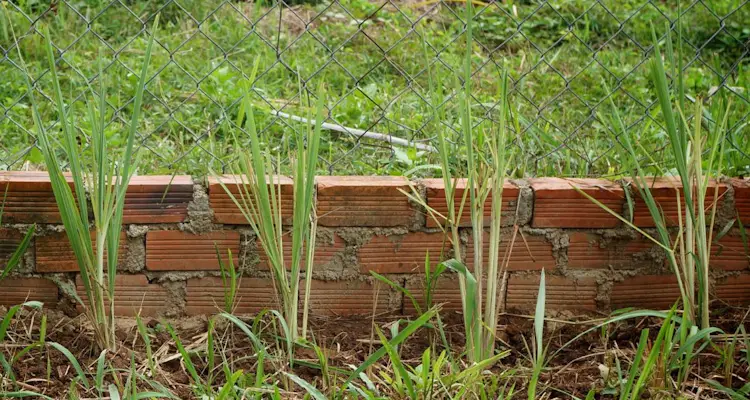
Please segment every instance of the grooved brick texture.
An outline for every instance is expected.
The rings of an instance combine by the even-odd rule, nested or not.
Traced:
[[[123,212],[123,223],[127,224],[136,223],[177,223],[186,220],[188,203],[193,199],[193,183],[190,176],[163,176],[136,176],[132,177],[125,196],[125,206]]]
[[[621,213],[625,202],[625,195],[621,186],[614,182],[600,179],[554,178],[536,178],[528,180],[534,192],[534,208],[532,222],[532,227],[571,228],[616,228],[620,223],[618,219],[575,190],[573,186],[577,187],[584,192],[616,212]]]
[[[640,276],[629,277],[621,281],[614,283],[610,297],[610,304],[612,309],[616,309],[628,307],[635,307],[651,309],[669,309],[680,297],[680,292],[675,275],[642,275]]]
[[[647,178],[646,182],[655,200],[660,207],[664,216],[667,226],[679,226],[678,208],[676,190],[680,192],[681,203],[680,207],[683,213],[683,223],[686,208],[682,192],[682,185],[678,178],[664,177],[658,178]],[[633,197],[634,205],[633,218],[633,222],[636,226],[643,227],[655,227],[655,223],[651,215],[647,206],[637,193],[637,189],[634,185],[633,189],[635,193]],[[714,199],[714,193],[716,186],[715,182],[709,186],[706,193],[705,206],[707,210],[712,206]],[[718,193],[720,200],[727,188],[725,184],[720,184]],[[721,208],[719,203],[716,208]]]
[[[342,315],[369,315],[373,313],[378,314],[393,311],[390,307],[391,290],[387,285],[362,281],[331,281],[313,280],[311,288],[310,301],[310,312],[315,315],[337,316]],[[304,285],[301,285],[300,296],[300,307],[302,304],[305,293]]]
[[[2,171],[0,175],[0,200],[4,199],[3,223],[61,223],[61,219],[53,193],[48,172],[26,172]],[[72,187],[72,179],[68,178],[70,182]]]
[[[221,183],[232,193],[237,201],[241,204],[251,200],[252,193],[248,194],[247,189],[243,188],[243,182],[247,182],[247,178],[236,175],[225,175],[220,178],[212,177],[208,178],[209,190],[209,204],[214,213],[216,223],[245,225],[249,225],[247,220],[230,196],[226,192]],[[291,224],[293,209],[293,182],[289,177],[275,175],[273,178],[274,185],[269,185],[269,190],[273,188],[276,199],[276,207],[280,204],[282,219],[282,224],[286,225]]]
[[[79,271],[78,263],[66,233],[62,232],[49,236],[39,237],[35,239],[36,262],[35,270],[38,272],[75,272]],[[120,242],[118,254],[118,262],[121,263],[128,253],[127,238],[125,232],[121,232],[120,237]],[[94,245],[94,253],[97,247],[95,231],[91,231],[90,235]],[[105,266],[107,261],[107,251],[105,247]]]
[[[390,290],[382,285],[378,287],[368,282],[362,281],[327,281],[313,280],[310,298],[310,314],[331,316],[342,315],[371,314],[375,303],[375,313],[389,312],[390,298]],[[221,278],[213,277],[190,279],[187,284],[186,297],[186,313],[191,315],[217,313],[224,308],[224,291]],[[270,279],[252,278],[242,278],[239,283],[235,313],[242,314],[249,314],[256,313],[266,308],[275,306],[275,292]],[[300,308],[304,302],[305,287],[301,284],[300,291]]]
[[[10,258],[22,241],[23,235],[18,231],[10,229],[4,229],[0,228],[0,272],[5,268],[7,260]]]
[[[232,251],[232,258],[236,267],[240,254],[240,233],[235,231],[217,231],[200,234],[194,234],[187,232],[162,230],[164,231],[148,231],[146,238],[146,268],[151,271],[186,270],[220,270],[220,266],[216,251],[217,246],[225,266],[228,266],[228,250]]]
[[[447,218],[449,212],[445,194],[445,187],[443,179],[425,179],[422,182],[426,190],[426,195],[427,205],[438,213]],[[519,188],[511,182],[506,181],[503,188],[502,211],[502,218],[505,224],[512,224],[518,202]],[[460,209],[461,213],[459,220],[459,226],[464,227],[471,227],[471,220],[469,202],[469,193],[462,210],[461,204],[468,181],[467,179],[457,179],[454,197],[454,211],[457,215]],[[484,226],[488,226],[491,222],[491,211],[492,197],[490,194],[485,203],[484,216],[483,220]],[[435,218],[441,218],[438,216],[432,217],[428,212],[426,222],[428,229],[445,225],[446,219],[439,220],[439,225]]]
[[[750,253],[743,240],[738,232],[733,232],[722,237],[718,242],[713,244],[711,256],[709,263],[712,268],[729,271],[746,270],[750,267]],[[747,290],[750,291],[750,286]],[[750,249],[750,242],[748,246]]]
[[[462,311],[462,298],[458,279],[452,279],[445,277],[438,278],[434,286],[431,291],[432,305],[442,304],[441,312],[458,312]],[[406,288],[424,312],[427,308],[426,297],[426,289],[424,280],[415,281],[409,280],[406,284]],[[408,315],[416,315],[416,309],[411,301],[408,297],[404,297],[403,301],[404,313]]]
[[[317,178],[317,213],[319,225],[333,227],[385,227],[408,226],[412,224],[416,217],[416,212],[410,204],[407,196],[398,189],[410,192],[409,181],[402,177],[372,177],[350,176],[324,176]]]
[[[58,302],[58,286],[53,282],[43,278],[7,278],[0,281],[0,305],[8,307],[20,304],[26,301],[39,301],[44,303],[45,308],[54,308]]]
[[[508,255],[509,244],[513,243],[510,254],[510,259],[507,265],[507,271],[530,270],[540,270],[544,268],[548,270],[554,269],[556,262],[553,253],[552,244],[543,236],[518,233],[514,237],[512,232],[505,232],[502,236],[499,248],[498,256],[500,265],[505,265]],[[469,236],[464,258],[466,265],[473,269],[474,267],[474,242],[472,236]],[[488,264],[489,246],[490,248],[489,234],[485,233],[482,245],[484,250],[483,257],[484,270],[486,270]]]
[[[746,226],[750,226],[750,178],[740,179],[735,178],[730,180],[730,184],[734,187],[734,200],[736,209],[740,219]]]
[[[573,279],[562,277],[546,275],[545,282],[546,298],[545,303],[546,309],[557,309],[591,311],[596,310],[597,284],[594,278],[585,278]],[[508,284],[506,298],[506,308],[512,309],[533,310],[536,305],[540,276],[523,276],[511,275]]]
[[[158,284],[154,284],[150,283],[145,275],[140,274],[134,275],[118,274],[115,278],[115,305],[114,309],[115,315],[122,316],[134,316],[140,313],[143,316],[158,316],[164,313],[167,309],[169,303],[170,295],[164,287]],[[88,305],[88,301],[83,283],[80,276],[76,276],[76,290],[79,297]],[[109,302],[105,300],[105,305],[109,308]]]
[[[332,241],[326,240],[324,238],[318,237],[316,241],[314,260],[314,267],[326,265],[338,254],[344,251],[345,247],[345,241],[338,235],[333,233]],[[285,237],[283,244],[284,261],[287,269],[291,269],[292,247],[291,238]],[[260,269],[269,270],[268,258],[259,241],[256,240],[257,251],[259,255],[260,261],[258,267]],[[300,265],[304,270],[305,259],[304,248],[303,248],[300,261]]]
[[[360,267],[360,272],[368,275],[370,270],[379,273],[424,273],[425,259],[429,251],[430,261],[433,265],[440,260],[442,253],[444,259],[450,252],[450,243],[444,233],[432,233],[412,232],[407,234],[390,236],[376,235],[358,249],[358,263]]]
[[[568,268],[580,268],[584,269],[597,268],[636,268],[650,265],[654,265],[655,261],[649,253],[653,251],[658,251],[655,244],[647,239],[639,237],[635,239],[608,240],[602,239],[601,235],[582,232],[574,232],[569,234],[569,245],[567,250],[568,258]]]
[[[726,302],[733,305],[745,305],[750,303],[750,279],[750,275],[728,276],[724,281],[717,283],[715,296],[722,301]]]
[[[190,315],[211,314],[224,311],[224,285],[220,277],[191,278],[187,281],[186,292],[186,313]],[[240,314],[253,314],[267,308],[276,306],[275,293],[271,279],[242,277],[239,281],[234,312]]]

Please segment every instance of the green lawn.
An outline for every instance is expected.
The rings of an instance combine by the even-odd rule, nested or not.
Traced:
[[[60,3],[54,11],[47,10],[47,2],[29,0],[6,3],[0,26],[0,46],[6,58],[0,59],[0,169],[16,169],[41,162],[40,153],[33,149],[32,123],[14,37],[18,38],[23,58],[42,92],[51,93],[42,36],[29,30],[33,20],[38,30],[48,29],[56,46],[63,51],[59,66],[64,90],[78,112],[84,107],[85,82],[98,74],[97,58],[103,61],[113,122],[108,128],[115,142],[122,134],[122,118],[129,118],[129,104],[147,38],[138,17],[151,24],[156,13],[162,14],[140,130],[143,162],[139,173],[206,173],[208,168],[221,169],[245,148],[243,134],[235,128],[236,106],[256,59],[259,65],[253,100],[259,124],[271,149],[285,155],[290,131],[300,125],[271,115],[271,109],[300,116],[308,115],[307,99],[300,100],[300,81],[313,92],[323,83],[331,123],[429,143],[437,127],[430,123],[427,64],[445,97],[445,113],[458,131],[458,93],[465,50],[462,3],[374,2],[355,0],[281,7],[275,4],[209,0],[131,1],[116,2],[89,0]],[[477,4],[473,48],[473,122],[489,133],[493,127],[484,118],[494,115],[500,70],[505,68],[514,81],[511,105],[515,135],[514,176],[554,175],[581,176],[627,174],[610,121],[609,93],[636,137],[645,162],[668,163],[661,151],[666,139],[658,124],[658,108],[650,108],[654,121],[646,115],[655,98],[648,82],[646,59],[650,57],[651,25],[662,35],[667,19],[677,17],[676,5],[668,7],[660,2],[570,0],[566,1]],[[750,174],[750,57],[748,53],[750,6],[739,0],[723,0],[696,4],[683,10],[683,57],[687,66],[685,76],[690,97],[711,95],[706,114],[732,100],[726,155],[727,175]],[[435,155],[407,147],[390,148],[386,143],[328,131],[323,138],[324,174],[434,174]],[[54,120],[54,107],[45,104],[46,120]],[[456,162],[463,153],[456,133]]]

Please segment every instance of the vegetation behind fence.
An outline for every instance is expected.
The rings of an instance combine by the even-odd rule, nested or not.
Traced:
[[[28,73],[42,101],[43,121],[56,120],[43,35],[51,34],[64,94],[76,118],[85,118],[86,91],[98,89],[101,78],[109,88],[107,132],[114,144],[124,139],[135,86],[155,16],[160,15],[138,135],[143,161],[139,173],[206,173],[207,169],[225,170],[249,142],[237,120],[240,100],[249,84],[258,127],[270,149],[283,158],[294,145],[292,131],[302,129],[321,82],[325,90],[326,126],[321,145],[322,173],[430,176],[436,172],[437,156],[432,153],[436,129],[446,129],[455,147],[455,161],[463,157],[459,112],[466,43],[464,2],[442,1],[379,1],[351,0],[330,2],[191,0],[146,1],[3,1],[0,19],[0,169],[38,169],[42,159],[32,127],[30,103],[22,74]],[[669,34],[682,50],[686,101],[705,101],[706,125],[714,124],[712,110],[723,109],[730,103],[724,172],[730,175],[750,174],[750,4],[738,0],[671,2],[632,0],[572,0],[566,1],[474,2],[472,54],[472,124],[491,135],[497,108],[501,72],[508,71],[512,166],[514,176],[614,176],[630,173],[618,139],[624,133],[637,139],[638,152],[654,174],[663,174],[662,165],[670,165],[658,105],[648,80],[648,63],[653,55],[652,26],[660,41]],[[624,117],[625,131],[613,128],[612,106]],[[433,122],[432,104],[439,104],[446,118]],[[430,98],[429,79],[436,83],[438,99]],[[675,65],[666,64],[671,77],[676,76]],[[254,81],[248,80],[257,64]]]

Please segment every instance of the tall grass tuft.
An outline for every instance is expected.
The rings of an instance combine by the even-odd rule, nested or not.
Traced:
[[[63,97],[55,65],[54,48],[47,33],[46,49],[62,138],[61,145],[42,121],[28,72],[24,74],[33,111],[34,127],[66,233],[78,264],[88,303],[85,312],[93,326],[95,341],[99,349],[116,350],[114,315],[114,285],[125,196],[129,182],[138,164],[135,140],[153,42],[153,35],[159,25],[157,15],[148,43],[133,103],[133,110],[123,151],[120,155],[107,146],[108,134],[104,132],[107,125],[107,92],[101,60],[99,64],[99,86],[97,91],[89,84],[90,98],[86,98],[87,119],[74,120],[72,110]],[[66,160],[69,166],[73,189],[60,168]],[[93,215],[95,239],[91,237],[89,221]],[[57,155],[60,151],[66,156],[65,160],[59,159]],[[83,131],[90,131],[90,137],[84,136]],[[87,202],[87,194],[91,201],[91,209]]]
[[[667,28],[666,58],[673,67],[672,75],[677,77],[670,92],[667,76],[656,33],[652,30],[655,50],[655,56],[650,65],[651,78],[660,106],[676,176],[683,188],[675,188],[675,199],[678,210],[678,231],[675,238],[667,227],[667,221],[649,186],[649,180],[635,150],[636,139],[630,136],[611,98],[612,124],[632,165],[633,184],[640,198],[646,205],[655,223],[657,233],[655,237],[636,227],[633,223],[578,189],[582,194],[661,247],[666,254],[670,266],[677,279],[685,314],[692,323],[701,325],[703,329],[709,327],[709,261],[719,195],[717,185],[711,188],[711,184],[717,182],[722,170],[726,129],[730,105],[723,109],[721,115],[715,115],[717,122],[704,132],[702,99],[696,98],[691,112],[685,104],[684,85],[681,75],[682,66],[680,46],[675,56],[670,34]],[[711,190],[714,201],[706,207],[709,190]],[[669,171],[663,170],[662,175],[669,176]]]
[[[446,125],[447,121],[443,104],[443,95],[439,85],[434,82],[429,64],[427,72],[433,122],[436,126],[438,149],[447,205],[447,215],[442,215],[430,207],[415,188],[406,195],[426,209],[440,226],[444,224],[452,244],[454,259],[443,264],[458,273],[467,343],[467,355],[470,360],[477,362],[494,356],[495,336],[500,305],[499,299],[500,281],[505,267],[500,261],[499,253],[502,236],[501,230],[503,189],[510,156],[507,152],[508,95],[507,91],[508,79],[506,71],[501,72],[499,87],[496,122],[476,128],[472,121],[472,95],[471,72],[473,13],[471,1],[466,1],[466,52],[462,71],[464,84],[460,105],[461,135],[466,153],[466,162],[461,169],[466,171],[465,188],[459,203],[455,198],[461,181],[453,175],[450,160],[454,149],[450,147]],[[462,257],[459,224],[465,206],[469,208],[472,228],[471,232],[474,249],[474,274],[459,261]],[[491,222],[488,235],[485,239],[484,216],[487,200],[491,195]],[[486,264],[484,258],[484,241],[489,239],[489,250]]]
[[[291,238],[291,257],[284,256],[284,243],[286,236],[282,224],[280,185],[275,184],[273,174],[281,169],[277,162],[275,166],[269,151],[263,151],[260,136],[256,128],[248,87],[238,118],[238,127],[245,120],[244,127],[250,138],[250,155],[242,153],[234,171],[238,181],[225,183],[217,176],[223,188],[240,210],[250,225],[267,257],[282,312],[294,342],[300,335],[298,327],[299,294],[302,260],[305,259],[306,289],[301,332],[303,339],[307,333],[308,306],[313,264],[316,232],[316,220],[314,214],[315,173],[317,169],[324,104],[322,86],[318,91],[314,127],[307,125],[307,134],[295,134],[296,154],[292,157],[293,207]],[[229,189],[228,184],[236,186],[239,193],[238,197]],[[313,119],[308,114],[308,122]],[[256,65],[252,77],[257,69]]]

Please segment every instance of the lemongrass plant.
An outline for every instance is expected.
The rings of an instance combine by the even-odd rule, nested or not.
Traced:
[[[286,234],[282,225],[281,186],[274,181],[273,173],[280,170],[280,164],[274,165],[270,152],[263,151],[260,136],[256,129],[249,85],[238,115],[238,126],[245,120],[244,126],[250,140],[250,154],[241,153],[234,169],[236,182],[223,182],[223,178],[214,173],[221,185],[250,225],[267,257],[282,313],[293,341],[297,340],[300,334],[298,329],[299,289],[303,256],[306,276],[301,338],[305,338],[307,334],[308,307],[311,288],[316,232],[316,219],[314,213],[315,174],[317,169],[323,113],[323,95],[322,88],[318,90],[315,122],[308,114],[308,120],[315,126],[307,125],[306,134],[295,133],[296,155],[292,156],[293,208],[291,235],[291,257],[285,258],[284,243]],[[238,195],[230,190],[230,186],[236,186]],[[255,76],[256,64],[250,80]]]
[[[48,171],[53,192],[65,230],[75,256],[88,303],[84,310],[93,328],[95,343],[102,350],[116,351],[114,313],[115,278],[124,204],[127,187],[138,163],[135,144],[136,130],[140,116],[154,36],[158,23],[157,15],[147,46],[133,103],[133,110],[123,151],[118,157],[113,149],[107,147],[108,136],[106,132],[107,94],[102,64],[99,60],[99,82],[98,93],[87,83],[91,98],[86,98],[87,118],[74,121],[71,106],[66,104],[60,85],[55,64],[55,56],[49,33],[45,34],[47,40],[46,49],[60,129],[62,133],[62,146],[42,120],[28,73],[24,74],[31,104],[36,135]],[[73,190],[62,170],[63,161],[56,156],[59,151],[65,154],[69,167]],[[94,240],[91,235],[89,219],[93,216]],[[89,196],[91,201],[90,210],[87,200]],[[83,135],[83,131],[88,131],[90,136]]]
[[[638,232],[661,247],[666,254],[668,262],[677,279],[685,315],[691,323],[699,324],[704,328],[709,327],[709,272],[710,254],[719,196],[717,181],[721,175],[729,104],[723,111],[723,115],[716,115],[716,121],[704,132],[703,106],[701,98],[695,99],[691,119],[685,116],[690,112],[685,104],[684,82],[682,76],[681,37],[678,38],[678,52],[674,54],[671,37],[667,28],[666,57],[673,69],[675,93],[671,94],[656,32],[652,33],[656,53],[650,67],[651,77],[661,110],[670,150],[681,188],[675,187],[675,197],[678,213],[678,230],[674,237],[668,227],[666,218],[651,191],[645,169],[639,162],[635,148],[636,139],[630,136],[611,98],[612,124],[630,161],[634,165],[632,181],[639,197],[647,207],[655,225],[657,233],[655,237],[638,228],[630,221],[578,189],[582,194]],[[706,205],[710,189],[714,201]],[[667,170],[661,170],[661,175],[668,175]]]
[[[495,336],[500,305],[500,280],[503,275],[505,265],[500,262],[500,243],[502,239],[502,199],[507,167],[507,123],[508,117],[507,90],[508,74],[503,70],[500,80],[497,109],[497,120],[488,128],[484,125],[478,130],[473,126],[471,108],[472,87],[471,83],[472,29],[472,2],[466,1],[466,50],[463,69],[464,84],[461,101],[462,140],[466,150],[466,171],[465,186],[461,200],[457,203],[455,198],[461,181],[452,174],[449,159],[452,150],[449,146],[446,130],[444,126],[445,112],[442,106],[442,94],[433,81],[429,61],[427,71],[433,122],[436,126],[438,149],[448,215],[443,215],[431,208],[415,188],[405,195],[424,207],[440,226],[446,225],[452,245],[454,260],[443,265],[458,272],[467,344],[467,357],[476,363],[494,356]],[[469,207],[472,240],[474,249],[474,277],[465,266],[455,260],[462,260],[459,224],[465,206]],[[484,249],[485,236],[484,217],[487,200],[490,196],[489,250],[485,270]],[[475,288],[467,284],[468,278],[475,284]]]

